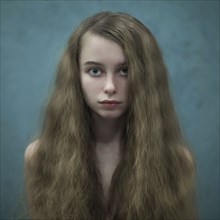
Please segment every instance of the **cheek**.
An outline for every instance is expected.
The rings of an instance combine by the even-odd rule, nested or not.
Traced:
[[[128,100],[129,92],[128,91],[128,87],[125,87],[123,91],[123,95],[126,99],[127,100]]]
[[[87,80],[84,80],[86,79],[81,76],[80,82],[81,86],[82,93],[85,100],[87,99],[87,91],[88,85],[87,87],[88,83]]]
[[[128,84],[127,80],[123,79],[125,80],[121,80],[118,85],[120,89],[121,94],[125,96],[128,96]]]
[[[85,98],[87,99],[91,97],[91,98],[98,94],[98,93],[100,89],[99,87],[100,87],[99,83],[94,80],[91,80],[90,78],[84,77],[86,78],[81,78],[81,84],[82,90],[84,97]]]

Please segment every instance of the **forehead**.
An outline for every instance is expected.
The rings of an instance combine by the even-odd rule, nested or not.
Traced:
[[[114,42],[101,36],[88,32],[83,36],[82,43],[81,53],[80,58],[80,62],[81,64],[88,61],[106,62],[110,62],[114,63],[121,62],[121,63],[126,61],[124,53],[121,47],[121,46]]]

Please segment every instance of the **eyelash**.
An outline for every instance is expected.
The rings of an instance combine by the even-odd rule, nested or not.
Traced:
[[[101,74],[101,69],[97,67],[92,67],[94,68],[90,68],[88,71],[88,73],[92,76],[100,76]],[[91,72],[94,70],[95,70],[99,72],[99,74],[95,74],[95,75]]]
[[[123,72],[122,76],[127,76],[128,74],[128,68],[126,67],[121,67],[123,68],[119,68],[121,69],[119,70]],[[123,71],[126,70],[125,72]]]
[[[102,72],[101,68],[97,67],[93,67],[91,68],[87,71],[91,76],[96,77],[100,76],[101,75],[103,71]],[[123,67],[118,70],[121,74],[119,75],[123,76],[127,76],[128,75],[128,71],[127,67]],[[92,74],[92,71],[94,71],[95,70],[100,73],[96,74],[94,74],[94,72]]]

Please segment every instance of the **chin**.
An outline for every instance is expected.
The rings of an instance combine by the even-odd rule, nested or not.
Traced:
[[[116,115],[118,116],[114,115],[108,115],[104,116],[100,116],[103,118],[106,119],[117,119],[121,117],[121,115]]]
[[[96,116],[97,115],[102,118],[105,119],[117,119],[121,117],[121,116],[125,114],[122,112],[116,112],[110,111],[112,112],[96,112]]]

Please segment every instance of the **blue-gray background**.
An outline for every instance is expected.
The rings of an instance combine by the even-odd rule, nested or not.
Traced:
[[[219,219],[219,117],[218,113],[219,105],[219,1],[105,1],[1,1],[1,219],[14,219],[20,216],[23,197],[23,156],[25,148],[35,135],[41,113],[52,84],[55,69],[65,44],[71,33],[79,22],[86,17],[102,10],[122,11],[127,12],[136,17],[149,27],[155,36],[162,50],[169,72],[171,92],[184,134],[193,150],[197,166],[197,197],[200,219]]]

